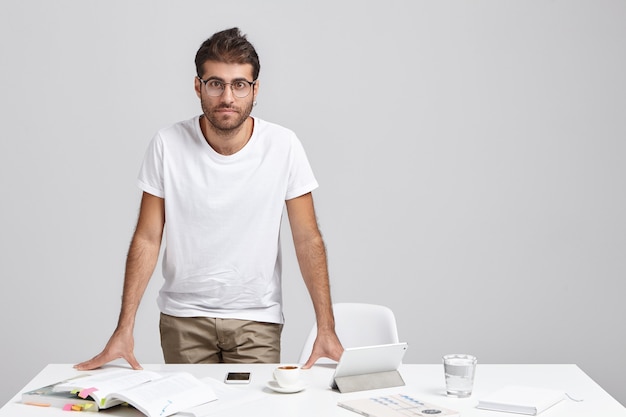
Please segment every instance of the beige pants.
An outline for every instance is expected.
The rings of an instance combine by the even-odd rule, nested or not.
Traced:
[[[280,363],[280,336],[284,325],[243,320],[199,317],[177,317],[161,314],[160,321],[161,345],[166,363]]]

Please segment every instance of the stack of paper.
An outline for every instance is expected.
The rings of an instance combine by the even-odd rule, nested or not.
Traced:
[[[488,410],[499,411],[530,415],[536,415],[549,408],[566,398],[565,392],[557,390],[528,387],[518,386],[508,386],[487,396],[479,400],[478,408]]]

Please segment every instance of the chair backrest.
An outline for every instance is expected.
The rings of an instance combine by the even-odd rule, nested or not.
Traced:
[[[344,348],[386,344],[399,342],[396,320],[393,311],[387,307],[379,305],[358,303],[335,303],[333,307],[335,319],[335,330]],[[317,328],[314,324],[303,347],[300,357],[299,362],[304,363],[308,360],[317,334]],[[320,358],[316,363],[335,363],[335,361],[325,358]]]

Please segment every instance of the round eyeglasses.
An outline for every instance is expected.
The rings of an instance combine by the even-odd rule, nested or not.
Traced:
[[[238,98],[244,98],[249,95],[256,81],[250,82],[246,80],[238,80],[228,83],[215,79],[202,80],[202,79],[198,77],[199,81],[203,83],[207,95],[214,97],[218,97],[223,94],[226,85],[230,85],[231,90],[234,96]]]

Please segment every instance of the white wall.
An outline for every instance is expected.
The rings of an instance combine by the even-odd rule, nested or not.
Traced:
[[[0,3],[0,110],[2,138],[0,142],[0,273],[4,287],[0,309],[0,403],[4,403],[47,363],[76,363],[100,352],[117,320],[125,254],[136,219],[140,193],[134,182],[147,143],[157,129],[200,112],[193,90],[193,58],[198,45],[213,32],[236,25],[249,35],[261,55],[261,94],[255,115],[293,128],[303,141],[322,187],[315,194],[320,224],[328,246],[334,300],[385,303],[397,313],[401,338],[410,343],[407,362],[438,363],[445,352],[471,352],[483,363],[576,363],[622,403],[626,403],[626,335],[623,330],[626,265],[626,46],[626,3],[620,0],[468,1],[362,1],[268,2],[33,0]],[[285,315],[283,360],[295,362],[313,317],[285,229]],[[161,362],[155,301],[161,273],[157,271],[140,310],[136,332],[136,354],[143,363]]]

